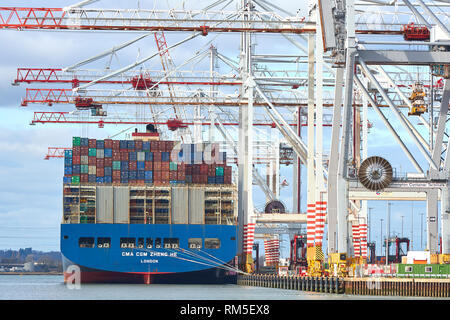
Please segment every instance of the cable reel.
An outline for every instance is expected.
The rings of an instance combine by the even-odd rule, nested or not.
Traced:
[[[364,160],[361,165],[358,172],[358,177],[363,186],[370,190],[374,191],[378,191],[383,189],[387,187],[391,182],[393,178],[393,170],[389,162],[385,159],[378,156],[373,156]]]

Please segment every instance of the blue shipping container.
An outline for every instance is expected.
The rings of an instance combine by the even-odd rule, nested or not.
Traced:
[[[137,171],[129,171],[128,174],[128,178],[131,180],[137,180]]]
[[[69,165],[70,167],[72,164],[72,158],[66,157],[64,161],[65,165]]]
[[[112,157],[112,150],[111,148],[107,148],[105,149],[104,150],[104,155],[105,159],[107,156],[108,158]]]
[[[170,160],[170,152],[162,152],[161,155],[161,161],[164,162],[169,162]]]
[[[73,155],[72,150],[65,150],[64,154],[65,156],[65,158],[72,158],[72,153]]]
[[[216,177],[209,177],[208,175],[207,182],[209,184],[215,184],[216,182]]]
[[[145,161],[153,161],[153,152],[146,152],[145,155]]]
[[[142,150],[146,151],[150,151],[150,142],[148,141],[144,141],[143,144]]]
[[[104,141],[102,140],[97,140],[96,143],[96,148],[99,149],[104,149]]]
[[[67,175],[71,175],[72,173],[72,166],[65,166],[64,169],[64,174]]]
[[[121,179],[125,178],[128,179],[129,175],[128,171],[121,171]]]
[[[140,170],[145,170],[145,162],[143,161],[137,161],[137,169]]]
[[[121,170],[124,171],[128,171],[129,162],[127,161],[121,161]]]
[[[104,176],[112,176],[112,167],[104,167]]]
[[[112,177],[110,176],[105,176],[104,179],[104,183],[112,183]]]
[[[153,171],[145,171],[144,175],[145,179],[152,179],[153,177]]]
[[[128,144],[126,140],[120,140],[119,144],[119,148],[122,149],[126,149],[128,148]]]
[[[80,141],[80,146],[87,146],[89,145],[88,141],[90,140],[87,138],[81,138]]]
[[[132,150],[135,149],[135,142],[131,140],[130,140],[128,141],[127,142],[127,148]]]
[[[218,184],[224,184],[224,177],[222,176],[216,176],[215,179],[216,180],[215,183]]]
[[[121,178],[121,183],[128,184],[129,181],[128,178]]]
[[[133,151],[131,152],[129,152],[129,161],[137,161],[137,152]]]
[[[145,171],[141,170],[138,170],[137,173],[137,179],[140,180],[144,180],[145,178]]]
[[[71,177],[63,177],[63,182],[64,184],[71,183],[72,179]]]
[[[88,174],[88,182],[91,183],[95,183],[96,181],[96,175],[94,175],[90,174],[89,176]]]
[[[80,174],[81,170],[81,165],[73,165],[72,168],[72,174]]]
[[[96,177],[96,183],[102,184],[103,182],[104,184],[104,178],[102,177]]]

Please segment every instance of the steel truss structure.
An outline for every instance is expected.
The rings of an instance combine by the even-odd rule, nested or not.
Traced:
[[[263,0],[218,1],[203,9],[160,8],[156,9],[98,9],[80,6],[61,8],[30,8],[0,7],[0,27],[4,29],[33,30],[130,32],[133,38],[97,55],[65,67],[19,68],[13,84],[48,85],[43,88],[27,88],[22,105],[37,104],[66,106],[76,104],[78,98],[88,98],[108,112],[106,116],[47,111],[36,112],[31,124],[52,123],[109,125],[153,123],[166,132],[168,120],[178,118],[189,130],[175,130],[172,136],[190,141],[205,141],[203,127],[207,127],[207,139],[227,142],[232,160],[237,162],[238,203],[240,231],[239,248],[241,267],[247,271],[251,262],[251,236],[255,223],[269,223],[260,217],[253,198],[253,184],[259,185],[267,201],[280,199],[280,163],[293,164],[292,212],[306,214],[308,248],[317,248],[314,261],[320,259],[320,253],[367,256],[367,201],[375,199],[414,199],[427,201],[427,248],[434,253],[438,252],[438,220],[441,225],[442,253],[450,255],[450,221],[448,133],[447,129],[450,86],[447,74],[432,75],[431,68],[450,65],[449,7],[442,2],[400,1],[310,0],[306,16],[295,16],[282,6]],[[402,178],[395,177],[385,191],[369,191],[356,179],[359,166],[368,157],[368,130],[375,121],[383,125],[417,172]],[[119,68],[98,68],[96,62],[119,54],[123,48],[129,48],[148,36],[156,37],[155,52]],[[404,26],[411,23],[431,30],[431,38],[428,42],[399,39],[404,33]],[[408,97],[418,81],[426,89],[427,113],[414,114],[414,101]],[[213,46],[214,41],[225,34],[232,35],[240,45],[235,58]],[[196,53],[184,61],[174,59],[177,50],[213,38],[206,47],[187,50]],[[160,56],[162,61],[162,69],[147,68],[145,64]],[[270,169],[264,178],[257,166],[264,165]],[[172,33],[187,36],[172,42]],[[307,191],[307,199],[301,199],[302,185]],[[307,173],[306,182],[300,179],[303,168]],[[268,225],[260,224],[255,230],[263,230]],[[439,220],[438,201],[442,201]],[[144,85],[136,87],[136,78]],[[281,220],[274,218],[279,229]],[[280,43],[282,50],[272,44]]]

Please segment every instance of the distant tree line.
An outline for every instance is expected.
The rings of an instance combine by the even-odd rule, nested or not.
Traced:
[[[22,248],[18,250],[0,250],[0,263],[9,264],[21,264],[29,262],[37,263],[46,267],[45,269],[58,270],[62,270],[61,252],[57,251],[53,251],[47,252],[32,250],[32,248]]]

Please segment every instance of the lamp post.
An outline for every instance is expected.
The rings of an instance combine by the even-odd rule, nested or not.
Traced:
[[[382,256],[382,252],[383,236],[383,228],[382,223],[383,225],[383,219],[380,219],[380,256]]]
[[[371,240],[371,233],[370,229],[371,217],[371,210],[374,209],[369,207],[368,210],[368,219],[367,223],[368,231],[368,241],[370,244]]]
[[[404,217],[402,214],[401,219],[401,236],[403,239],[403,221]]]
[[[420,213],[421,219],[421,227],[420,231],[421,239],[421,250],[423,250],[423,219],[424,213]]]
[[[390,228],[390,208],[392,204],[389,201],[388,204],[387,216],[386,231],[386,265],[388,265],[389,259],[389,246]]]

